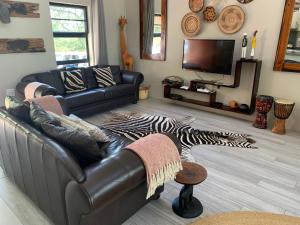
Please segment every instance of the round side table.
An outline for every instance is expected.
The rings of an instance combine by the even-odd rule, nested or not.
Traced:
[[[183,170],[178,173],[175,180],[176,182],[184,185],[180,193],[179,197],[174,200],[172,206],[174,212],[179,216],[185,218],[194,218],[200,216],[203,212],[203,207],[201,203],[197,198],[193,197],[193,186],[201,183],[206,180],[207,176],[207,172],[205,168],[195,163],[183,162]]]

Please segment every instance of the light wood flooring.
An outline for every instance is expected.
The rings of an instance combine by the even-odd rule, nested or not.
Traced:
[[[230,118],[180,106],[173,105],[155,100],[147,100],[135,105],[131,105],[118,110],[142,112],[180,118],[191,116],[196,118],[192,126],[205,130],[230,131],[251,134],[256,141],[259,149],[253,150],[213,146],[197,146],[192,149],[192,153],[198,163],[202,164],[208,171],[208,179],[203,183],[195,187],[194,195],[203,202],[204,210],[203,217],[223,212],[245,210],[270,212],[289,215],[300,216],[300,134],[291,132],[284,136],[275,135],[269,130],[260,130],[253,128],[249,122]],[[47,225],[52,223],[7,179],[0,167],[0,225]],[[140,210],[123,225],[179,225],[190,224],[194,220],[186,220],[178,217],[172,212],[171,205],[172,200],[178,196],[181,186],[173,182],[167,184],[160,200],[151,203]]]

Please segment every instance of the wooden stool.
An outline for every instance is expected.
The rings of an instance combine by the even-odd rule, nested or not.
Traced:
[[[206,180],[207,176],[207,172],[205,168],[195,163],[183,162],[183,170],[178,173],[175,180],[176,182],[184,185],[180,193],[179,197],[174,200],[172,206],[174,212],[178,215],[184,218],[194,218],[200,216],[203,212],[203,207],[201,203],[197,198],[193,197],[193,186],[201,183]]]

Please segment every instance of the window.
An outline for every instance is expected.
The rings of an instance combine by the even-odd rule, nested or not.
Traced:
[[[162,25],[161,16],[160,14],[155,14],[154,19],[154,35],[153,41],[152,54],[157,54],[161,52],[161,23]]]
[[[58,68],[67,67],[84,67],[89,65],[88,38],[88,26],[87,11],[87,7],[83,6],[61,4],[55,3],[50,3],[50,9],[55,49],[56,60]]]

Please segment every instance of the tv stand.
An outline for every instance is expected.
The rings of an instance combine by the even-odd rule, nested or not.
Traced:
[[[180,101],[184,102],[203,106],[227,111],[249,115],[253,114],[255,112],[256,98],[258,90],[261,70],[262,62],[261,60],[246,59],[242,59],[238,61],[237,60],[234,82],[232,85],[226,85],[217,83],[217,81],[193,80],[191,81],[189,90],[184,90],[179,87],[172,87],[168,85],[164,85],[164,97],[170,99],[171,91],[173,89],[181,90],[189,92],[196,92],[200,94],[205,94],[197,91],[197,84],[204,84],[211,85],[219,87],[232,88],[238,88],[240,85],[241,76],[242,72],[242,66],[244,63],[249,64],[254,64],[255,68],[251,97],[250,110],[246,112],[238,109],[231,109],[230,107],[216,102],[216,96],[217,92],[207,93],[210,97],[209,102],[205,102],[187,98],[183,97],[182,99],[176,99],[176,101]]]

